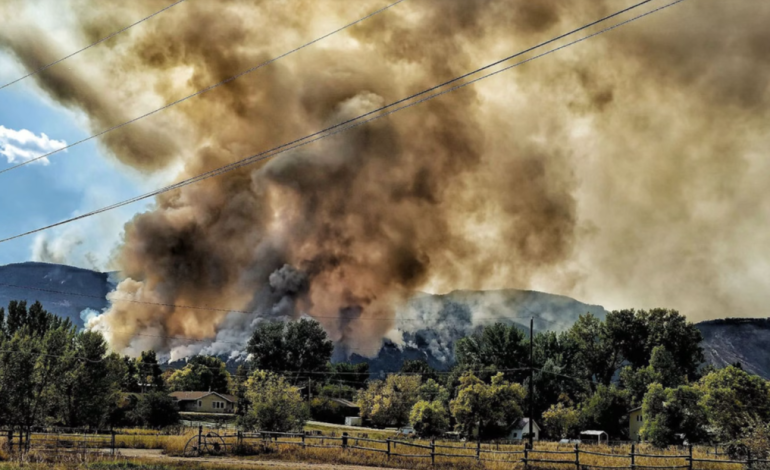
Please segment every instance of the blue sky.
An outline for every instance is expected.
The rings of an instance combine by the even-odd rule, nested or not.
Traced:
[[[135,195],[144,191],[138,177],[104,154],[95,140],[49,157],[48,165],[37,162],[0,175],[0,239],[43,226]],[[34,235],[0,244],[0,264],[28,261],[32,259],[62,262],[79,266],[106,269],[110,252],[118,241],[123,224],[136,212],[147,206],[140,203],[135,205]],[[84,119],[76,112],[58,106],[37,89],[32,79],[27,79],[0,91],[0,125],[6,130],[0,129],[0,170],[21,162],[18,158],[14,163],[9,163],[7,154],[12,154],[14,149],[37,154],[40,148],[34,141],[23,143],[8,140],[7,135],[29,130],[42,143],[44,133],[49,139],[70,143],[91,135]],[[6,67],[13,62],[7,57],[0,57],[0,83],[6,83],[23,73],[18,67]]]

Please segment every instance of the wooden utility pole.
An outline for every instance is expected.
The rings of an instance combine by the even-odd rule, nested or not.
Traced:
[[[534,318],[531,318],[530,327],[530,358],[529,362],[530,367],[529,388],[529,448],[533,449],[534,423],[534,379],[533,340]]]

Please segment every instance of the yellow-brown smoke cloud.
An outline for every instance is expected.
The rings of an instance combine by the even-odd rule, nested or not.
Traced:
[[[394,307],[418,289],[535,287],[617,307],[671,306],[694,318],[755,315],[768,300],[770,203],[765,196],[770,167],[767,156],[768,45],[770,4],[756,1],[692,0],[491,79],[282,156],[157,197],[156,207],[131,219],[113,260],[126,278],[115,295],[168,304],[204,305],[254,311],[254,315],[117,303],[91,326],[104,327],[118,350],[183,347],[161,336],[244,338],[256,318],[306,313],[318,319],[336,340],[357,352],[374,353],[391,325]],[[410,0],[334,37],[169,110],[105,136],[102,147],[122,163],[144,173],[179,168],[178,180],[212,169],[355,116],[542,41],[633,3],[624,1]],[[110,126],[235,74],[385,5],[385,1],[324,1],[191,0],[74,59],[71,67],[55,67],[35,78],[39,87],[62,105],[85,111],[94,131]],[[77,0],[79,40],[87,43],[166,5],[168,1],[116,2]],[[0,42],[31,69],[63,53],[28,19],[0,31]]]

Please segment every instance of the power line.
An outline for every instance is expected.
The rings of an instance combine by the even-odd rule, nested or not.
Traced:
[[[172,102],[154,110],[109,128],[68,145],[59,148],[8,168],[0,170],[0,174],[5,173],[50,156],[86,142],[133,123],[181,103],[189,99],[200,95],[230,82],[242,76],[250,73],[323,40],[335,34],[353,26],[389,9],[407,0],[398,0],[357,20],[347,24],[324,35],[291,50],[214,84],[199,90],[194,93]]]
[[[134,23],[108,35],[85,47],[55,61],[41,67],[23,76],[1,86],[0,85],[0,90],[12,85],[29,77],[38,74],[47,69],[90,48],[95,46],[145,21],[185,1],[186,0],[179,0],[174,3]]]
[[[272,157],[363,125],[464,87],[571,46],[652,14],[669,7],[683,2],[685,0],[677,0],[666,5],[592,34],[504,68],[434,94],[362,121],[342,127],[345,123],[341,123],[309,135],[248,157],[238,161],[148,193],[52,224],[9,237],[0,240],[2,243],[70,223],[121,207],[222,174]],[[378,111],[376,110],[348,121],[355,121]],[[402,102],[425,93],[425,91],[396,102]],[[464,76],[468,76],[489,67],[485,66]],[[651,1],[646,0],[639,5]],[[396,103],[391,103],[388,108]]]

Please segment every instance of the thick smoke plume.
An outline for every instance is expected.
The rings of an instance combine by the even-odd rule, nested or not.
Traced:
[[[159,196],[154,207],[129,221],[113,261],[125,278],[114,295],[167,304],[207,306],[251,313],[118,303],[90,324],[106,332],[115,348],[133,353],[150,346],[179,356],[199,351],[202,345],[163,337],[182,336],[213,340],[206,351],[234,350],[260,318],[311,315],[348,351],[372,355],[393,326],[393,310],[417,290],[528,287],[574,295],[612,307],[677,307],[693,319],[757,315],[768,301],[770,200],[765,196],[770,167],[767,156],[769,3],[692,0],[640,21],[480,83],[277,158]],[[323,42],[176,107],[105,136],[101,146],[124,165],[141,172],[173,172],[177,180],[209,170],[378,107],[593,20],[631,2],[524,0],[410,0]],[[84,112],[95,132],[235,74],[385,5],[383,1],[189,1],[35,78],[37,86],[60,104]],[[0,44],[31,70],[62,55],[67,48],[48,38],[20,0],[5,0],[0,13],[22,16],[0,30]],[[75,44],[87,43],[166,5],[168,1],[116,2],[73,0]]]

